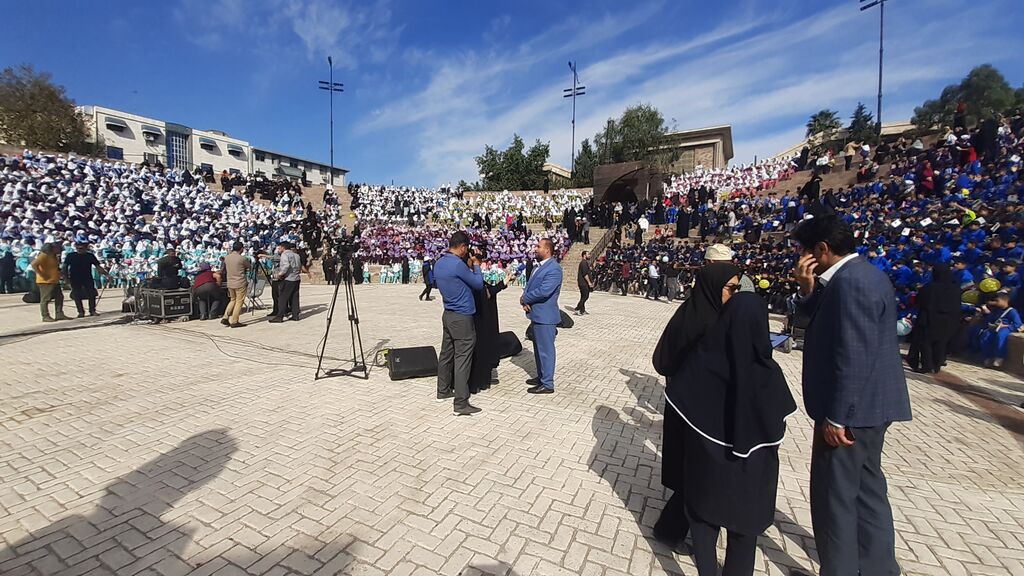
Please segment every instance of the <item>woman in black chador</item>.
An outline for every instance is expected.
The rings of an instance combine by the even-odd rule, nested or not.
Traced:
[[[654,529],[660,540],[682,539],[688,527],[693,537],[693,557],[700,576],[715,575],[718,571],[716,544],[721,527],[729,531],[724,576],[753,575],[757,538],[774,521],[778,471],[778,447],[785,433],[785,418],[796,412],[796,404],[778,365],[772,359],[772,348],[768,328],[768,307],[758,294],[735,293],[739,286],[739,271],[730,263],[713,263],[698,271],[692,297],[678,310],[658,343],[653,360],[658,373],[671,374],[666,390],[666,408],[663,483],[675,491]]]
[[[657,372],[667,378],[667,389],[672,389],[674,376],[690,363],[698,345],[718,319],[725,301],[732,295],[729,285],[738,285],[740,272],[739,268],[729,263],[713,263],[702,268],[696,274],[691,297],[677,309],[662,334],[653,355],[653,365]],[[684,471],[686,424],[678,412],[666,403],[664,418],[662,472],[662,484],[674,491],[654,528],[655,538],[681,553],[687,553],[683,543],[689,531],[689,524],[686,514],[684,492]]]
[[[673,378],[666,392],[666,412],[676,412],[684,422],[683,495],[693,541],[694,560],[700,576],[714,576],[718,570],[716,546],[720,528],[727,529],[727,550],[723,576],[748,576],[753,574],[757,539],[774,521],[779,468],[778,449],[785,435],[785,420],[797,409],[780,367],[772,358],[767,305],[757,294],[742,293],[723,300],[721,313]]]
[[[918,290],[917,300],[918,314],[910,338],[911,343],[907,359],[910,366],[915,372],[930,373],[938,373],[946,359],[946,351],[960,324],[961,312],[961,289],[947,264],[936,264],[932,271],[932,282]]]
[[[505,280],[495,284],[484,283],[484,289],[474,292],[476,311],[474,318],[476,334],[476,343],[474,348],[473,361],[469,382],[470,392],[474,394],[490,388],[492,369],[497,367],[499,363],[498,342],[499,325],[496,295],[507,287]],[[514,282],[514,276],[509,275],[506,279],[509,285]]]

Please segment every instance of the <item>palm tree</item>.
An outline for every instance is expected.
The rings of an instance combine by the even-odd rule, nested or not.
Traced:
[[[842,122],[839,117],[837,111],[823,109],[810,117],[806,125],[807,130],[806,137],[810,137],[814,135],[824,133],[827,139],[828,136],[842,127]]]

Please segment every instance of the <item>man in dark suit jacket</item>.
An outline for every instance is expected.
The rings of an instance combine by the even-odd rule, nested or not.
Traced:
[[[813,529],[821,565],[820,576],[896,576],[901,572],[896,561],[893,521],[881,459],[885,433],[891,422],[911,420],[911,410],[896,331],[896,301],[893,288],[885,274],[857,255],[851,226],[831,214],[803,221],[792,234],[803,250],[796,272],[802,298],[798,305],[811,320],[806,332],[802,381],[805,409],[816,424],[812,452],[810,497]]]

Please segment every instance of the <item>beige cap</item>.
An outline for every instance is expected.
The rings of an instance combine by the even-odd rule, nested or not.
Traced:
[[[705,259],[708,261],[732,261],[734,253],[729,247],[723,244],[715,244],[707,247],[705,254]]]

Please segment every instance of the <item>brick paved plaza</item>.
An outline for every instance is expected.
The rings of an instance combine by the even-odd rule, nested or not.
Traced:
[[[649,539],[665,497],[660,481],[662,385],[650,365],[651,351],[673,308],[667,304],[600,294],[591,298],[591,314],[559,334],[555,396],[528,396],[523,382],[533,367],[531,348],[499,367],[500,383],[472,400],[485,411],[473,417],[453,417],[450,402],[434,400],[434,379],[391,382],[383,369],[373,369],[369,381],[343,377],[314,382],[315,348],[324,328],[329,287],[303,287],[304,321],[271,326],[261,314],[243,317],[252,325],[235,331],[210,321],[138,326],[112,323],[116,315],[46,325],[41,333],[37,307],[0,295],[0,451],[0,575],[30,574],[446,574],[588,575],[695,574],[692,563]],[[1024,413],[1014,406],[1024,400],[1024,383],[996,372],[952,364],[948,377],[910,379],[915,420],[891,428],[885,461],[896,519],[898,556],[907,574],[1024,575]],[[816,571],[808,502],[810,423],[800,410],[781,449],[781,474],[776,523],[760,541],[757,574],[787,574],[793,566]],[[418,303],[419,286],[359,286],[357,292],[368,359],[380,348],[440,344],[440,302]],[[516,305],[518,288],[499,295],[503,328],[523,333],[527,323]],[[341,317],[330,340],[328,365],[341,367],[348,345],[347,325]],[[798,398],[801,354],[777,355]],[[109,293],[99,308],[109,312],[119,303]]]

